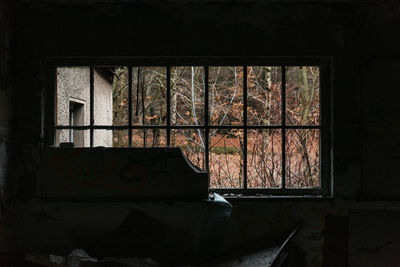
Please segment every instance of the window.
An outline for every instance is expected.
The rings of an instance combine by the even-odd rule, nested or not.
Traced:
[[[69,116],[69,126],[76,126],[83,125],[84,119],[84,104],[76,101],[70,101]],[[83,134],[78,131],[73,132],[75,131],[72,127],[70,130],[69,128],[69,142],[73,143],[75,147],[84,147],[84,138]]]
[[[72,142],[77,147],[159,147],[178,146],[194,165],[210,172],[210,189],[221,193],[291,195],[301,194],[324,195],[329,194],[331,165],[330,132],[330,116],[329,61],[325,59],[256,59],[245,64],[238,64],[231,58],[229,63],[212,59],[197,65],[187,60],[159,60],[155,62],[134,59],[116,64],[89,64],[85,66],[54,64],[56,72],[55,121],[50,128],[57,146],[64,142]],[[65,107],[69,102],[69,114]]]

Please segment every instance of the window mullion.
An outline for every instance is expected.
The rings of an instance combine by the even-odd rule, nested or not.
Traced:
[[[247,188],[247,66],[243,66],[243,122],[244,126],[243,135],[243,163],[243,184],[245,191]]]
[[[144,84],[144,79],[140,82],[139,83],[138,89],[138,91],[140,87],[141,98],[142,114],[142,125],[145,125],[145,95]],[[146,129],[143,129],[143,147],[146,147]],[[138,76],[138,80],[140,81],[142,75],[141,71],[140,71]],[[138,68],[140,69],[140,67]]]
[[[93,129],[94,123],[94,67],[92,66],[90,66],[90,147],[93,147],[94,145],[94,127]]]
[[[210,168],[209,167],[209,68],[208,66],[204,66],[204,72],[205,76],[204,80],[205,84],[204,101],[204,115],[205,135],[205,145],[204,143],[205,149],[205,168],[207,172],[209,173]],[[210,185],[210,175],[208,174],[208,185]]]
[[[170,66],[167,66],[167,75],[166,79],[167,85],[167,147],[170,147],[170,143],[171,127],[171,109],[171,97],[170,78]]]
[[[285,149],[286,141],[286,90],[286,66],[281,66],[282,77],[281,92],[281,103],[282,101],[281,109],[282,107],[281,114],[281,123],[282,127],[281,131],[282,153],[282,181],[281,186],[284,190],[286,186],[285,182],[286,178],[286,147]]]
[[[132,74],[132,68],[130,65],[128,68],[128,105],[129,105],[128,109],[129,115],[128,113],[129,121],[128,138],[129,142],[128,146],[131,147],[132,147],[132,119],[133,121],[132,114]]]

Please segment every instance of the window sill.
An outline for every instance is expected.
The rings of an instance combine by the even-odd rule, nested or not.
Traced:
[[[294,201],[292,200],[301,201],[332,201],[336,199],[332,196],[310,195],[252,195],[232,194],[222,194],[221,196],[223,197],[230,202],[241,201],[270,201],[268,200],[275,201]]]

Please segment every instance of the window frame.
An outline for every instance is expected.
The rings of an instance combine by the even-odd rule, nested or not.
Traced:
[[[206,138],[206,155],[209,151],[208,144],[208,134],[210,128],[243,129],[246,135],[248,129],[282,129],[282,137],[284,137],[285,129],[320,129],[320,188],[286,188],[283,176],[281,188],[247,188],[247,180],[243,181],[243,188],[209,188],[210,192],[243,196],[320,196],[329,197],[333,196],[333,167],[332,128],[333,100],[331,87],[332,81],[331,65],[332,61],[331,57],[149,57],[95,58],[53,57],[45,59],[46,78],[42,98],[42,131],[43,147],[52,147],[55,143],[55,130],[60,126],[56,126],[56,110],[57,67],[90,66],[90,126],[74,126],[70,129],[85,129],[90,131],[90,147],[93,147],[93,133],[95,129],[128,129],[130,143],[132,139],[132,129],[147,129],[156,128],[167,129],[167,146],[169,146],[171,129],[204,129]],[[247,66],[318,66],[320,71],[320,124],[316,126],[286,126],[284,120],[280,126],[253,126],[246,125],[247,103]],[[244,122],[242,126],[235,125],[225,126],[213,126],[208,123],[208,112],[204,112],[204,126],[197,125],[183,126],[171,125],[170,116],[170,98],[171,94],[170,83],[170,69],[174,66],[203,66],[205,70],[206,91],[208,92],[208,67],[217,66],[242,66],[244,74],[243,81],[244,106],[243,115]],[[130,71],[134,67],[152,66],[157,67],[167,67],[167,124],[162,126],[139,125],[132,125],[132,72],[129,71],[129,126],[106,126],[94,124],[94,106],[93,102],[94,90],[94,68],[102,66],[127,66]],[[208,93],[204,94],[204,110],[208,110]],[[285,103],[285,86],[282,86],[282,103]],[[209,167],[208,156],[206,156],[205,166]],[[244,163],[244,172],[246,172],[247,165]],[[285,118],[284,111],[281,118]]]

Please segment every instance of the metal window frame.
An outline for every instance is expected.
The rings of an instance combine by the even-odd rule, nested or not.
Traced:
[[[210,188],[210,191],[224,194],[231,193],[237,195],[286,195],[291,196],[306,195],[333,196],[332,186],[333,182],[332,155],[332,111],[333,107],[331,86],[332,80],[331,69],[332,59],[328,57],[135,57],[131,58],[125,57],[123,58],[50,58],[46,61],[48,80],[46,84],[49,90],[44,90],[45,96],[41,99],[44,99],[45,113],[54,115],[43,117],[44,124],[42,131],[45,146],[53,146],[55,142],[55,129],[65,129],[90,130],[90,147],[93,147],[94,139],[93,131],[97,129],[114,130],[129,130],[129,147],[132,147],[132,130],[137,129],[165,129],[167,133],[167,146],[170,147],[171,130],[178,129],[203,129],[205,136],[205,161],[206,171],[209,171],[209,129],[242,129],[244,133],[244,147],[247,147],[247,129],[280,129],[282,136],[282,179],[281,188],[247,188],[247,149],[244,149],[243,165],[244,169],[243,188]],[[208,69],[212,66],[243,66],[243,125],[227,125],[221,126],[209,125],[208,98],[209,89],[208,82]],[[103,66],[128,66],[129,125],[123,126],[94,125],[94,68]],[[282,102],[281,125],[247,125],[247,66],[281,66],[282,75],[281,98]],[[286,188],[285,182],[286,166],[285,149],[286,129],[319,129],[320,135],[320,188]],[[167,99],[167,120],[166,125],[153,126],[149,125],[132,125],[132,68],[145,66],[166,67]],[[286,66],[309,66],[311,65],[320,67],[320,125],[286,125],[286,97]],[[171,96],[170,71],[172,66],[200,66],[204,67],[205,83],[204,108],[204,125],[171,125],[171,111],[170,106]],[[57,67],[67,67],[70,66],[90,66],[90,125],[84,126],[77,126],[57,125],[56,120],[57,86]]]

